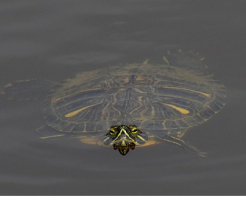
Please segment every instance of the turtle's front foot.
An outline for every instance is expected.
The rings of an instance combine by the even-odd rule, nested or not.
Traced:
[[[187,142],[179,138],[173,136],[165,135],[161,137],[158,137],[158,139],[173,145],[180,147],[185,150],[190,152],[195,153],[202,157],[206,157],[207,152],[202,152],[195,147],[190,144]]]

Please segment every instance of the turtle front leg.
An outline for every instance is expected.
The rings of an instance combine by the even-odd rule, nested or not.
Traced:
[[[175,146],[181,147],[182,148],[187,151],[194,153],[196,153],[200,156],[202,157],[206,157],[206,152],[202,152],[195,147],[190,144],[187,142],[177,137],[172,136],[168,135],[164,135],[162,136],[156,136],[157,139],[162,141],[165,142],[166,142]]]

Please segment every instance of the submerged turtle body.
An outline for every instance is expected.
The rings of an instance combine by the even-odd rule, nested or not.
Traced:
[[[43,138],[66,136],[70,136],[80,138],[84,142],[94,144],[102,144],[106,146],[112,146],[120,151],[123,156],[131,149],[135,149],[135,145],[144,146],[165,141],[195,152],[199,152],[197,149],[180,139],[187,129],[204,122],[221,110],[224,105],[225,95],[225,87],[218,81],[213,79],[212,75],[207,70],[202,58],[196,54],[192,53],[179,52],[175,54],[170,54],[164,57],[165,64],[159,65],[155,65],[146,63],[120,66],[78,74],[75,78],[67,80],[61,85],[57,84],[49,95],[45,98],[45,116],[48,127],[44,127],[38,130],[49,134]],[[10,84],[5,89],[5,94],[11,94],[15,84]],[[34,92],[34,89],[30,89],[29,93]]]

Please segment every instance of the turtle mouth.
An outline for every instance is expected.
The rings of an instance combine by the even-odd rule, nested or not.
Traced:
[[[126,140],[124,139],[126,138],[122,138],[122,140],[113,144],[113,146],[114,150],[118,150],[120,154],[124,156],[128,153],[130,149],[133,150],[135,149],[135,144],[133,142],[129,142]]]

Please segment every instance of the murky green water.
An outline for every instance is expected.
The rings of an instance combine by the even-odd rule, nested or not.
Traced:
[[[0,87],[15,80],[38,78],[60,81],[73,77],[76,73],[124,63],[141,62],[147,58],[156,63],[162,63],[162,57],[168,49],[178,49],[195,50],[206,57],[206,63],[217,79],[221,80],[227,88],[227,103],[224,109],[207,122],[188,131],[184,138],[202,150],[208,152],[208,158],[198,157],[168,145],[159,145],[138,149],[123,157],[111,149],[82,144],[76,140],[39,140],[35,129],[44,124],[42,100],[26,102],[18,101],[8,101],[1,96],[0,101],[0,195],[147,195],[245,195],[246,174],[245,121],[246,82],[245,31],[246,18],[244,1],[188,1],[158,1],[137,0],[115,1],[108,0],[102,1],[31,1],[1,1],[0,9]]]

